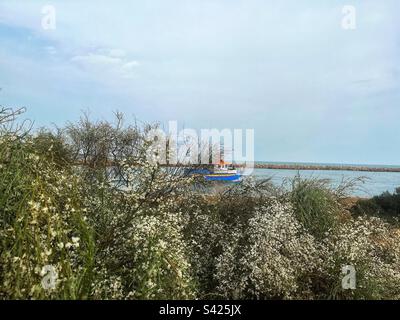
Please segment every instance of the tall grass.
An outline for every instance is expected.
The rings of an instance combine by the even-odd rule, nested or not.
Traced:
[[[297,176],[291,181],[292,185],[291,191],[289,194],[290,200],[293,204],[296,217],[307,229],[312,234],[318,238],[323,238],[330,231],[334,229],[338,221],[338,216],[342,209],[338,199],[329,187],[327,181],[315,179],[303,179],[299,176]]]

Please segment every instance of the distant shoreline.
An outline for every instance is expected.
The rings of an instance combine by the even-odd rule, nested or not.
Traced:
[[[267,169],[290,170],[313,170],[318,171],[316,170],[337,171],[351,171],[374,172],[396,172],[400,173],[400,167],[383,167],[363,166],[341,165],[324,165],[314,164],[316,165],[308,164],[281,164],[255,163],[254,168],[257,169]]]
[[[312,164],[290,163],[265,163],[255,162],[252,166],[255,169],[285,170],[308,171],[354,171],[363,172],[400,173],[400,167],[394,166],[365,165],[327,164]],[[167,164],[162,166],[181,167],[190,167],[190,165],[180,164]],[[235,163],[234,165],[239,168],[251,167],[251,165],[242,163]]]

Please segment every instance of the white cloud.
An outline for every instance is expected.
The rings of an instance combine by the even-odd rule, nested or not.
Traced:
[[[126,56],[125,51],[116,49],[112,49],[110,50],[105,50],[108,52],[106,54],[104,49],[99,53],[90,53],[82,55],[77,55],[72,57],[71,61],[85,71],[89,73],[93,73],[96,77],[99,74],[103,74],[118,76],[122,78],[131,78],[134,74],[136,68],[141,64],[135,60],[129,60]]]
[[[57,49],[53,46],[49,46],[45,47],[46,52],[51,55],[56,55],[57,53]]]
[[[124,50],[120,49],[110,49],[109,51],[109,55],[113,57],[120,58],[122,58],[126,56],[126,52]]]
[[[122,60],[119,58],[115,58],[115,57],[98,54],[97,54],[89,53],[91,54],[74,56],[70,61],[75,62],[84,67],[92,66],[97,67],[117,66],[117,65],[121,64]]]
[[[124,70],[132,70],[132,69],[137,67],[141,64],[137,61],[131,61],[123,65]]]

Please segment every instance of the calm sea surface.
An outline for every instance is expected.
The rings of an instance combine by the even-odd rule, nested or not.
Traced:
[[[333,187],[340,185],[343,180],[354,179],[362,177],[364,178],[364,183],[360,183],[357,189],[352,191],[352,196],[369,197],[381,194],[386,191],[394,192],[397,187],[400,187],[400,172],[366,172],[352,171],[310,170],[292,170],[270,169],[254,169],[253,175],[257,178],[266,178],[270,177],[272,182],[276,185],[280,186],[286,180],[294,177],[299,173],[301,177],[308,178],[328,179]],[[386,167],[384,166],[374,166],[369,167]]]

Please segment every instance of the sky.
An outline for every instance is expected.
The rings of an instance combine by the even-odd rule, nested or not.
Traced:
[[[0,105],[28,108],[25,117],[34,120],[36,127],[58,125],[77,120],[85,110],[95,119],[111,119],[115,110],[125,113],[127,119],[166,123],[175,119],[183,128],[254,129],[256,160],[270,161],[400,165],[400,2],[396,0],[320,0],[158,0],[134,1],[72,0],[46,1],[26,0],[0,1]],[[42,10],[47,4],[55,9],[55,29],[43,28],[42,22],[46,15]],[[342,28],[346,13],[342,10],[347,4],[355,8],[355,29]]]

